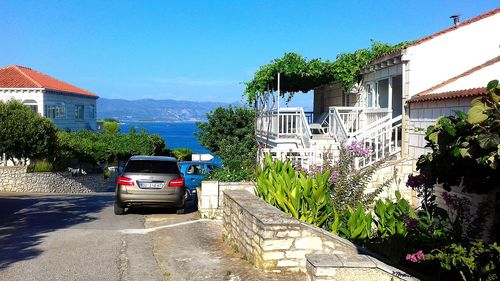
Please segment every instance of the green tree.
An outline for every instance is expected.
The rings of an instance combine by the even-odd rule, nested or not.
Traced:
[[[114,121],[111,122],[105,121],[103,125],[105,134],[106,133],[113,134],[118,134],[120,131],[120,127],[118,122],[114,122]]]
[[[187,148],[177,148],[172,151],[172,154],[176,157],[178,161],[186,161],[190,160],[193,153],[194,153],[191,149]]]
[[[456,116],[440,117],[434,125],[429,127],[426,134],[427,146],[431,148],[432,152],[421,156],[418,161],[417,167],[424,176],[432,183],[442,183],[444,188],[449,191],[452,186],[463,185],[464,191],[474,193],[485,193],[500,187],[500,174],[498,170],[500,159],[500,86],[498,80],[494,80],[487,85],[488,95],[477,98],[472,101],[472,106],[468,113],[460,112],[455,112]]]
[[[126,160],[133,155],[168,155],[165,142],[159,135],[141,134],[119,134],[99,133],[87,131],[80,131],[76,132],[58,132],[59,141],[58,162],[61,163],[67,162],[68,159],[75,159],[82,163],[88,163],[94,165]]]
[[[246,170],[248,175],[252,174],[255,170],[256,153],[255,128],[255,111],[251,109],[243,107],[230,107],[220,107],[207,115],[207,122],[198,122],[197,125],[200,129],[196,136],[202,145],[220,157],[221,157],[224,167],[229,173],[240,173],[241,170]]]
[[[57,128],[50,119],[41,116],[34,112],[30,109],[25,107],[18,101],[10,101],[6,103],[0,102],[0,153],[5,153],[11,161],[17,164],[25,164],[27,159],[39,159],[50,158],[54,155],[57,145]]]

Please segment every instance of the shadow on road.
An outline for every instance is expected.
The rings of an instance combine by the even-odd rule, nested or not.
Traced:
[[[114,199],[113,194],[108,195],[76,196],[63,196],[53,197],[49,196],[41,197],[23,196],[25,197],[0,197],[0,271],[10,265],[19,261],[31,259],[41,254],[41,250],[36,248],[42,241],[46,233],[62,229],[68,228],[74,225],[91,221],[96,219],[95,213],[99,212],[104,208],[111,205]],[[72,249],[62,249],[70,251]]]

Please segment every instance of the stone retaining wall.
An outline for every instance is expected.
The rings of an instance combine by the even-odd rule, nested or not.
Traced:
[[[255,186],[250,182],[230,182],[208,181],[202,181],[201,187],[197,188],[198,208],[202,218],[211,218],[222,219],[222,211],[224,203],[223,196],[225,190],[245,190],[255,195]]]
[[[49,172],[43,173],[26,173],[26,167],[0,167],[0,191],[11,192],[26,192],[49,193],[82,193],[99,192],[112,191],[116,182],[117,173],[113,172],[109,178],[105,180],[102,174],[93,174],[74,176],[69,172],[61,172],[53,173]]]
[[[359,253],[367,254],[365,250],[344,239],[317,227],[302,222],[291,217],[252,194],[243,190],[224,190],[223,231],[224,241],[245,258],[259,268],[268,272],[308,272],[309,280],[349,280],[339,276],[325,276],[325,272],[335,273],[339,268],[345,271],[350,269],[358,269],[362,271],[366,269],[362,262],[328,264],[328,269],[323,261],[337,257],[348,257],[351,262],[364,256]],[[357,280],[410,280],[414,280],[405,273],[395,268],[389,266],[369,256],[370,264],[370,270],[375,271],[378,279],[363,279],[361,275]],[[324,254],[318,257],[317,254]]]

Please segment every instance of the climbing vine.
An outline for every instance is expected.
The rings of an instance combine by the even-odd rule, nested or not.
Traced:
[[[249,104],[253,104],[258,97],[268,91],[277,91],[277,74],[280,73],[281,77],[281,83],[280,87],[281,93],[288,101],[298,92],[305,93],[319,86],[335,81],[339,81],[348,92],[357,82],[359,71],[374,59],[385,54],[404,48],[409,43],[405,42],[396,45],[392,45],[374,41],[372,41],[371,47],[358,50],[352,53],[342,53],[338,55],[335,61],[323,61],[318,58],[309,60],[297,53],[285,53],[283,57],[275,59],[268,64],[263,66],[254,74],[254,78],[250,81],[245,83],[246,87],[245,92],[246,97]]]

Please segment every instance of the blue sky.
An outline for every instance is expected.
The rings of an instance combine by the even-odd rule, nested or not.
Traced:
[[[474,0],[366,1],[219,1],[96,1],[0,0],[0,31],[3,41],[0,45],[0,66],[16,64],[30,67],[91,91],[102,97],[133,99],[144,98],[234,102],[241,99],[244,88],[241,82],[250,80],[258,67],[288,52],[297,52],[309,58],[320,58],[334,60],[337,54],[369,46],[371,39],[391,43],[419,38],[451,26],[450,15],[459,13],[464,20],[500,6],[498,1]],[[312,95],[298,95],[293,104],[307,105],[312,103]]]

